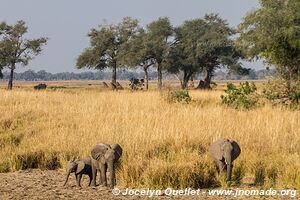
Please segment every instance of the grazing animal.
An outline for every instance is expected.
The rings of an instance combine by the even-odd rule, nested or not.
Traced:
[[[116,82],[116,86],[118,90],[123,90],[124,89],[120,83],[118,82]]]
[[[102,86],[105,88],[109,88],[108,84],[106,82],[102,82]]]
[[[47,87],[47,85],[45,84],[39,84],[35,86],[34,87],[35,90],[40,90],[48,88]]]
[[[116,90],[117,89],[117,85],[115,83],[111,82],[110,85],[110,86],[112,90]]]
[[[80,185],[81,179],[83,174],[85,174],[89,176],[89,186],[90,186],[92,179],[92,173],[91,158],[89,157],[85,157],[85,158],[74,160],[76,161],[69,161],[67,165],[67,175],[65,180],[64,185],[65,186],[68,180],[70,173],[75,173],[76,180],[77,184],[77,186],[81,187],[81,183]]]
[[[98,144],[93,147],[91,151],[92,163],[92,173],[93,177],[92,182],[92,186],[96,186],[96,174],[98,169],[100,172],[100,185],[107,186],[111,188],[113,188],[116,184],[116,174],[115,176],[116,164],[117,166],[119,160],[122,155],[122,151],[123,151],[120,145],[118,144],[109,145],[107,144]]]
[[[209,151],[214,160],[215,163],[219,171],[220,174],[224,171],[228,172],[227,173],[227,181],[230,181],[231,179],[232,170],[233,166],[233,162],[240,154],[241,150],[238,144],[238,143],[233,140],[224,139],[220,139],[211,144]]]

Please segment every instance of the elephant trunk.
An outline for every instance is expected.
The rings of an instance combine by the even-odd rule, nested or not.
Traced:
[[[108,166],[108,175],[109,173],[108,181],[108,185],[112,188],[114,188],[115,184],[115,173],[114,166],[113,162],[111,163],[109,163]]]
[[[70,177],[71,169],[70,169],[67,171],[67,175],[63,186],[65,186],[68,181],[69,175]]]
[[[229,156],[225,158],[227,167],[226,166],[227,172],[227,181],[231,181],[232,168],[233,164],[232,166],[232,161],[231,156]]]
[[[232,166],[232,162],[231,153],[226,153],[224,157],[226,162],[227,177],[226,175],[226,177],[227,181],[231,181]]]
[[[227,167],[227,181],[231,181],[232,165],[233,164],[228,164]]]

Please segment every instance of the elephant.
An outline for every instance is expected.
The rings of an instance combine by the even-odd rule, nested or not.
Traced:
[[[64,183],[64,187],[65,186],[68,180],[70,173],[75,173],[76,180],[77,182],[77,186],[81,187],[80,182],[81,182],[82,174],[85,174],[89,176],[89,186],[90,186],[92,179],[92,161],[91,157],[85,157],[85,158],[74,160],[76,161],[69,161],[67,165],[67,174],[66,179]]]
[[[233,140],[223,139],[219,139],[211,144],[209,150],[210,153],[213,158],[216,165],[219,171],[219,173],[221,173],[226,170],[227,171],[227,175],[226,177],[227,181],[231,181],[231,177],[233,165],[233,161],[239,156],[241,151],[240,147],[237,142]]]
[[[47,85],[43,83],[41,84],[35,85],[34,88],[36,90],[42,90],[47,88]]]
[[[115,176],[116,164],[117,166],[119,160],[122,155],[122,151],[123,151],[120,145],[118,144],[109,145],[107,144],[98,144],[93,147],[91,151],[92,163],[92,186],[96,186],[96,174],[98,169],[100,172],[100,185],[107,186],[111,187],[109,188],[113,188],[116,184],[116,174]]]

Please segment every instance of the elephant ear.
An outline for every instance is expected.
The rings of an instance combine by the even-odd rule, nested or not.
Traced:
[[[122,151],[122,147],[118,144],[115,144],[111,145],[111,148],[114,150],[115,154],[115,160],[118,161],[122,155],[123,149]]]
[[[91,151],[91,157],[96,160],[100,161],[103,157],[108,149],[109,149],[109,146],[108,146],[104,144],[98,144],[94,146]]]
[[[77,164],[77,168],[75,173],[77,174],[81,173],[81,172],[84,168],[85,167],[85,163],[82,161],[78,161]]]
[[[239,156],[241,151],[240,147],[237,142],[236,142],[233,140],[231,140],[230,143],[232,144],[233,148],[232,156],[232,160],[234,160]]]
[[[222,148],[221,147],[224,142],[223,140],[218,140],[216,141],[210,145],[209,150],[210,153],[213,158],[220,160],[222,160],[223,156]]]

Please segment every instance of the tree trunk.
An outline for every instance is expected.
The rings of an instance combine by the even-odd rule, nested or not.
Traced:
[[[157,76],[158,80],[158,89],[161,90],[162,88],[162,72],[161,67],[159,62],[157,65],[157,70],[158,76],[157,74],[158,78]]]
[[[11,90],[12,90],[13,84],[13,80],[14,70],[14,66],[11,67],[11,68],[9,80],[8,85],[8,89]]]
[[[182,83],[182,87],[180,88],[185,89],[189,88],[188,87],[188,80],[186,76],[187,75],[184,75]]]
[[[190,84],[190,88],[194,89],[194,76],[192,74],[190,78],[191,83]]]
[[[184,74],[182,84],[182,89],[187,89],[188,87],[188,83],[193,73],[190,71],[184,71]]]
[[[199,85],[198,83],[197,89],[211,89],[210,85],[211,83],[211,79],[212,75],[210,70],[206,69],[206,71],[204,81],[202,80],[200,80]]]
[[[144,67],[144,71],[145,75],[144,73],[145,85],[145,89],[148,90],[148,82],[149,80],[148,73],[147,69],[148,71],[148,67]]]
[[[115,86],[117,83],[116,78],[117,80],[117,73],[116,75],[117,71],[117,65],[115,61],[114,61],[113,65],[112,74],[112,82]]]

